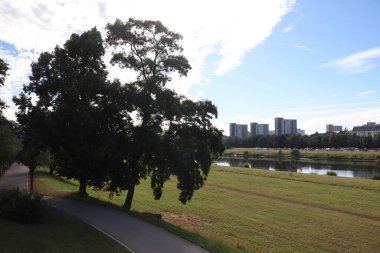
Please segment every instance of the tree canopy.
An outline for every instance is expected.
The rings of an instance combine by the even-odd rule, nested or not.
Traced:
[[[130,144],[133,148],[126,160],[128,165],[124,171],[124,176],[113,179],[112,190],[117,191],[127,189],[128,193],[124,206],[130,210],[135,187],[139,183],[139,179],[150,175],[155,198],[160,199],[164,182],[174,175],[179,179],[177,186],[181,191],[179,198],[182,203],[186,203],[192,196],[194,191],[202,186],[208,174],[212,158],[222,153],[224,149],[221,141],[222,133],[211,124],[211,119],[217,116],[217,108],[209,101],[194,102],[166,87],[167,82],[171,81],[170,75],[175,72],[182,76],[186,76],[191,67],[186,58],[182,53],[183,49],[180,44],[182,36],[168,29],[160,21],[143,21],[130,18],[127,22],[117,20],[112,24],[107,24],[107,36],[106,41],[114,50],[111,62],[123,68],[131,69],[137,72],[137,81],[125,84],[132,101],[133,109],[137,114],[132,126],[128,129],[130,138]]]
[[[107,25],[107,44],[113,51],[111,63],[134,71],[137,75],[134,81],[122,84],[117,80],[112,82],[107,79],[108,74],[103,59],[105,48],[100,33],[94,28],[79,35],[74,33],[62,48],[58,46],[51,52],[43,52],[33,65],[29,84],[24,86],[23,93],[13,99],[19,108],[17,117],[24,134],[24,159],[31,168],[36,166],[42,153],[49,150],[54,157],[57,172],[61,175],[79,180],[81,193],[85,194],[87,184],[117,194],[124,190],[128,190],[124,207],[131,208],[135,187],[141,180],[150,177],[154,196],[157,200],[161,197],[164,184],[172,175],[178,179],[179,199],[184,204],[192,198],[194,191],[202,187],[208,175],[212,160],[223,153],[222,132],[212,125],[212,119],[217,117],[217,107],[210,101],[193,101],[166,87],[173,72],[185,77],[191,68],[180,44],[181,35],[171,31],[158,21],[146,21],[130,19],[126,23],[116,19],[115,23]],[[31,98],[34,93],[37,99],[33,104]]]
[[[19,107],[18,120],[24,130],[24,150],[25,160],[29,166],[36,167],[35,159],[41,151],[50,148],[53,152],[58,173],[61,175],[79,180],[81,193],[85,195],[87,183],[97,187],[102,187],[108,175],[106,170],[110,164],[116,166],[115,159],[122,163],[121,153],[114,150],[125,150],[119,146],[123,144],[123,130],[128,120],[118,107],[121,100],[119,96],[121,87],[118,82],[111,83],[107,81],[107,72],[102,58],[105,52],[103,42],[99,32],[94,28],[80,35],[72,34],[70,38],[62,48],[57,46],[52,53],[43,52],[36,62],[32,63],[32,73],[29,84],[24,86],[24,93],[14,100]],[[32,92],[37,98],[35,105],[30,102]]]

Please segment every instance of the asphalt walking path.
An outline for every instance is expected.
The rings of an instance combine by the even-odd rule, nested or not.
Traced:
[[[22,164],[17,163],[13,163],[9,169],[0,177],[0,189],[5,189],[18,188],[22,190],[28,190],[28,181],[29,177],[28,175],[29,171],[28,167],[27,167]]]
[[[122,211],[111,208],[73,200],[51,197],[46,197],[51,206],[59,210],[85,222],[109,236],[127,248],[133,253],[206,253],[207,251],[165,230],[139,219],[133,217]],[[0,179],[0,187],[7,188],[17,187],[27,189],[28,183],[28,168],[22,165],[14,164]]]

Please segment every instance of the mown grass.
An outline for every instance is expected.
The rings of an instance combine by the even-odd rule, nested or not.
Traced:
[[[309,150],[300,150],[300,156],[304,158],[320,160],[339,160],[362,161],[380,161],[380,151],[338,151],[316,150],[313,151]],[[275,159],[279,158],[279,150],[274,149],[270,149],[266,150],[264,149],[246,148],[233,148],[229,149],[226,149],[223,156],[228,157],[232,157],[236,156],[241,157],[247,152],[249,158],[268,159]],[[291,159],[290,150],[281,150],[282,154],[282,159]]]
[[[165,185],[162,200],[154,201],[150,187],[149,180],[143,182],[137,187],[132,209],[137,212],[161,214],[166,224],[170,223],[184,231],[190,231],[207,241],[207,238],[225,243],[227,251],[222,248],[211,249],[215,252],[231,252],[235,251],[258,252],[377,252],[380,247],[380,182],[375,180],[343,178],[282,172],[276,172],[239,168],[213,167],[206,184],[203,188],[195,193],[192,201],[183,206],[177,199],[178,195],[175,178]],[[61,181],[40,172],[37,178],[38,189],[43,192],[62,196],[78,190],[77,183]],[[125,198],[125,193],[110,200],[107,193],[103,192],[89,191],[90,196],[118,205],[122,204]]]
[[[34,224],[26,224],[0,219],[0,253],[60,253],[91,253],[106,252],[125,253],[129,252],[128,250],[92,227],[82,222],[69,217],[57,211],[50,209],[47,216],[42,223]]]

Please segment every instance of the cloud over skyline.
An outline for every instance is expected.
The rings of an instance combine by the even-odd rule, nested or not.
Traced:
[[[373,60],[380,57],[380,46],[363,51],[338,59],[328,62],[322,65],[322,67],[331,67],[336,68],[340,71],[344,73],[349,73],[354,74],[367,72],[371,70],[377,66],[373,62]]]

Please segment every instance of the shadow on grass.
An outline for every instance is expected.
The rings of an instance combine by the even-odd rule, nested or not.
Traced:
[[[160,227],[165,230],[174,234],[199,246],[212,252],[219,253],[236,253],[247,252],[238,245],[235,247],[231,245],[228,245],[218,240],[207,238],[195,233],[186,230],[163,220],[161,213],[139,212],[134,210],[130,211],[122,207],[107,201],[101,200],[97,198],[71,191],[72,192],[66,192],[62,195],[57,192],[52,192],[53,196],[75,200],[118,210],[139,219],[141,219],[147,222]],[[36,176],[43,178],[50,178],[57,181],[74,186],[79,186],[60,177],[54,175],[50,175],[48,172],[42,171],[36,171]]]
[[[140,212],[133,210],[130,211],[122,207],[109,202],[104,201],[94,197],[82,195],[77,192],[66,194],[65,198],[102,206],[109,208],[116,209],[127,214],[139,219],[141,219],[149,223],[157,226],[163,229],[195,244],[211,252],[219,253],[238,253],[247,252],[239,246],[233,247],[224,243],[220,241],[204,237],[198,234],[188,231],[170,223],[162,220],[162,216],[160,213]]]
[[[42,178],[51,178],[62,183],[73,186],[78,186],[78,185],[63,178],[55,175],[52,175],[46,172],[37,170],[37,171],[34,172],[34,175],[39,177]]]

